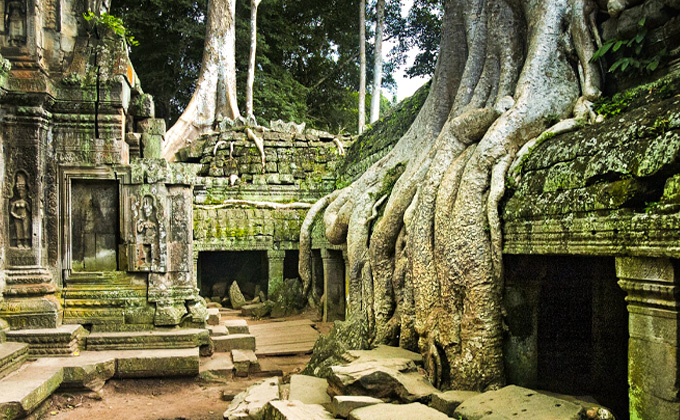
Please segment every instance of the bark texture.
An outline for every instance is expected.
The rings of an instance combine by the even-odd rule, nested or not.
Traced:
[[[373,343],[397,344],[423,353],[431,380],[441,388],[481,390],[499,387],[504,383],[502,344],[502,243],[498,206],[503,195],[507,171],[521,147],[544,132],[552,119],[584,118],[589,112],[573,112],[577,102],[585,105],[599,94],[599,77],[591,69],[594,37],[584,19],[590,9],[591,0],[446,0],[440,54],[429,96],[414,123],[392,150],[351,185],[320,201],[309,214],[301,235],[300,273],[309,284],[309,258],[304,258],[314,218],[325,210],[323,217],[327,239],[334,244],[346,243],[350,270],[350,313],[362,315]]]
[[[251,17],[250,26],[251,30],[250,35],[250,49],[248,73],[246,89],[246,117],[253,120],[255,120],[253,108],[253,88],[255,76],[256,55],[257,43],[257,11],[261,0],[251,0]]]
[[[360,35],[360,72],[358,114],[358,132],[359,134],[363,133],[365,127],[366,101],[366,28],[366,22],[365,18],[366,4],[365,0],[360,0],[360,21],[359,25]]]
[[[370,120],[371,124],[378,120],[380,115],[381,91],[382,82],[383,60],[382,54],[383,50],[383,33],[385,21],[385,0],[378,0],[376,7],[376,23],[375,46],[374,71],[372,93],[370,115]]]
[[[166,132],[162,155],[166,160],[173,161],[175,153],[182,147],[207,131],[211,130],[215,124],[227,118],[232,120],[240,117],[236,97],[235,56],[235,0],[209,0],[205,42],[201,69],[195,91],[187,107],[176,123]]]

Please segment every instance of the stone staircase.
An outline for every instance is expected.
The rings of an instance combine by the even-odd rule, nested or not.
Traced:
[[[211,335],[210,338],[214,345],[215,354],[212,359],[226,359],[225,352],[233,367],[233,373],[235,376],[244,377],[260,371],[260,366],[255,353],[256,344],[255,338],[250,332],[246,321],[242,319],[222,320],[222,314],[220,310],[216,308],[212,308],[207,310],[209,314],[207,322],[209,331]]]
[[[0,418],[8,420],[20,419],[29,415],[38,418],[48,404],[43,404],[57,389],[96,392],[111,378],[138,378],[180,376],[194,376],[208,372],[222,377],[245,376],[261,371],[255,352],[255,338],[249,332],[249,328],[245,320],[222,320],[219,310],[211,310],[208,329],[159,329],[140,331],[112,332],[89,332],[80,325],[62,325],[57,328],[32,330],[11,330],[0,319]]]

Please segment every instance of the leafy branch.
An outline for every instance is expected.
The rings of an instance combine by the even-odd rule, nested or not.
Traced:
[[[98,16],[91,11],[89,11],[83,14],[84,19],[89,22],[93,22],[95,26],[100,26],[108,28],[118,35],[122,37],[129,46],[138,46],[139,43],[125,26],[121,19],[105,12]]]
[[[652,72],[656,70],[663,58],[668,54],[665,48],[650,58],[643,58],[642,55],[644,45],[648,31],[645,27],[646,17],[643,17],[638,23],[638,29],[634,37],[627,39],[611,39],[605,42],[593,55],[591,61],[596,61],[600,59],[610,52],[614,53],[621,50],[622,56],[615,61],[611,66],[608,71],[612,73],[617,71],[624,72],[630,67],[640,71]]]

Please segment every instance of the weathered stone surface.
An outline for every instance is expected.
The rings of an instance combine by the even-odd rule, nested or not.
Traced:
[[[27,330],[15,330],[7,332],[8,341],[21,342],[29,344],[29,357],[34,358],[44,356],[72,356],[83,348],[88,332],[80,325],[63,325],[56,328],[33,329]]]
[[[207,328],[210,332],[211,337],[212,336],[224,336],[229,334],[229,332],[226,327],[225,325],[208,325]]]
[[[321,405],[308,404],[304,404],[298,401],[270,401],[265,407],[265,420],[328,420],[333,419],[332,415]]]
[[[446,420],[450,418],[443,413],[419,403],[412,403],[403,405],[391,404],[377,404],[353,410],[349,416],[349,420],[397,420],[406,419],[429,420]]]
[[[65,389],[83,390],[97,392],[103,387],[106,381],[114,376],[116,369],[116,356],[109,352],[83,352],[78,357],[68,358],[41,358],[30,366],[39,370],[63,369],[63,378],[60,388]]]
[[[229,354],[223,353],[215,354],[208,358],[200,358],[200,366],[199,370],[201,377],[212,376],[210,375],[229,378],[232,376],[234,369],[234,364]]]
[[[333,374],[329,377],[330,393],[334,395],[367,395],[383,399],[405,402],[423,401],[428,402],[433,394],[438,392],[418,370],[411,359],[389,358],[384,360],[365,362],[353,362],[346,366],[335,366],[331,368]]]
[[[33,411],[59,387],[63,380],[63,369],[60,367],[55,367],[48,369],[32,368],[28,366],[0,381],[0,417],[4,419],[11,420],[25,417]]]
[[[220,313],[219,308],[210,308],[209,306],[208,311],[208,315],[207,324],[211,326],[218,326],[220,323],[221,317]]]
[[[389,359],[405,359],[413,361],[416,365],[421,366],[423,361],[422,355],[399,347],[383,345],[381,344],[369,350],[348,350],[342,357],[348,362],[353,362],[360,363],[385,361]]]
[[[106,350],[122,350],[155,349],[192,348],[206,344],[209,340],[209,331],[206,329],[157,329],[149,331],[113,332],[102,332],[90,334],[87,338],[86,346],[87,350],[93,350],[97,351]]]
[[[479,395],[479,392],[454,390],[445,392],[433,394],[429,406],[449,416],[453,416],[456,409],[460,404],[469,398]]]
[[[511,385],[496,391],[487,392],[467,399],[456,409],[454,416],[459,415],[468,420],[477,420],[486,419],[488,415],[493,415],[500,419],[513,419],[520,418],[528,420],[536,420],[548,418],[558,420],[581,420],[585,414],[585,410],[580,405],[545,395],[529,389]]]
[[[290,379],[290,390],[289,399],[303,402],[305,404],[327,404],[331,402],[331,399],[328,393],[328,382],[326,379],[303,375],[292,375]]]
[[[28,354],[28,344],[11,342],[0,343],[0,379],[19,368],[27,358]]]
[[[358,408],[365,407],[371,405],[384,403],[380,399],[364,396],[334,396],[332,400],[331,411],[335,417],[347,418],[349,416],[350,412]]]
[[[250,350],[235,349],[231,351],[231,352],[236,376],[240,376],[244,377],[254,372],[258,372],[260,369],[259,363],[254,351]]]
[[[177,376],[195,376],[199,374],[199,348],[190,348],[188,349],[152,350],[146,350],[117,352],[117,360],[116,377],[125,378],[156,377]]]
[[[268,316],[272,310],[272,306],[271,302],[267,301],[268,302],[256,303],[250,304],[242,306],[241,310],[243,315],[256,318],[262,318]]]
[[[232,305],[232,308],[237,309],[241,309],[247,303],[245,298],[242,293],[236,281],[234,281],[231,285],[229,289],[229,293],[230,301]]]
[[[270,401],[279,400],[279,387],[280,383],[279,378],[274,377],[262,380],[235,396],[229,407],[224,413],[224,419],[229,420],[245,419],[254,420],[260,420],[264,419],[264,408]]]
[[[302,292],[302,287],[300,279],[286,279],[277,287],[273,287],[270,283],[270,298],[273,303],[273,305],[271,313],[272,317],[283,317],[292,315],[298,313],[306,305],[307,301]]]
[[[246,320],[238,319],[232,320],[227,320],[222,323],[227,329],[230,334],[248,334],[249,330],[248,325]]]
[[[256,345],[254,336],[247,334],[232,334],[225,336],[217,336],[211,338],[215,345],[215,352],[227,352],[235,349],[250,350],[254,351]]]

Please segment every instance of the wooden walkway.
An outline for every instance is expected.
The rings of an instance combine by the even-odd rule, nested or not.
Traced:
[[[320,333],[312,327],[313,322],[305,319],[300,320],[271,322],[253,325],[249,325],[250,333],[255,336],[256,342],[256,350],[255,352],[257,356],[275,356],[292,355],[306,353],[310,353]]]

